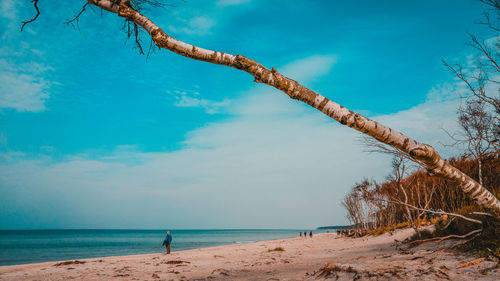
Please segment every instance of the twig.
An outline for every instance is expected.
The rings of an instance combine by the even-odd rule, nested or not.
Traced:
[[[39,0],[31,0],[32,3],[34,3],[34,6],[37,12],[37,14],[30,20],[22,22],[23,23],[21,28],[21,32],[22,32],[26,24],[33,22],[37,19],[40,14],[40,11],[37,5]]]
[[[431,213],[439,214],[444,215],[446,214],[447,215],[461,218],[468,221],[480,224],[482,224],[482,221],[469,218],[459,214],[454,213],[450,213],[442,211],[435,211],[419,208],[410,204],[398,201],[384,199],[380,199],[374,198],[374,200],[384,201],[389,203],[393,203],[400,204],[410,207],[417,210],[424,211]]]
[[[150,42],[150,47],[149,45],[148,51],[146,56],[146,60],[148,60],[150,56],[151,53],[154,52],[153,43],[152,39]]]
[[[449,247],[449,249],[452,249],[461,245],[463,245],[471,241],[476,238],[479,234],[476,234],[475,236],[469,239],[455,244]]]
[[[442,237],[438,237],[420,240],[410,241],[412,242],[406,243],[410,245],[420,243],[435,241],[438,241],[438,243],[444,240],[449,239],[455,238],[456,239],[462,239],[474,234],[482,232],[484,230],[482,228],[475,230],[468,233],[464,235],[450,235]]]
[[[448,228],[451,224],[456,218],[457,217],[453,217],[444,227],[443,230]]]
[[[143,49],[140,43],[139,37],[139,33],[138,26],[134,21],[133,25],[134,23],[134,27],[135,41],[136,45],[139,49],[141,55],[144,55]]]
[[[491,216],[493,217],[493,215],[489,213],[483,212],[472,212],[468,214],[480,215]]]
[[[464,263],[456,267],[456,269],[458,269],[468,267],[482,262],[485,261],[485,258],[481,258],[468,262]]]
[[[79,19],[81,15],[82,15],[86,8],[89,3],[85,3],[87,4],[84,4],[82,8],[78,14],[72,19],[67,21],[66,23],[65,21],[65,24],[69,24],[73,25],[74,22],[76,22],[77,27],[78,25]]]

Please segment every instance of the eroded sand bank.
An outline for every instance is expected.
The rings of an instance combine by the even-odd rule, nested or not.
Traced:
[[[455,269],[458,265],[478,258],[447,250],[440,250],[452,242],[430,243],[409,249],[399,247],[395,240],[400,241],[411,235],[412,231],[408,229],[381,236],[355,239],[338,237],[334,234],[319,234],[311,238],[295,238],[280,240],[265,241],[247,244],[239,244],[175,252],[169,255],[163,253],[88,259],[65,262],[54,262],[0,267],[0,280],[223,280],[321,280],[326,279],[341,280],[500,280],[499,269],[487,269],[494,266],[494,262],[486,261],[461,269]],[[268,251],[280,247],[285,251]],[[319,270],[327,265],[327,271]]]

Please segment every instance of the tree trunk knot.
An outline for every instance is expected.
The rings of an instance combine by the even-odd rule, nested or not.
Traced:
[[[355,128],[361,131],[364,127],[365,126],[364,117],[363,119],[361,115],[355,113],[354,115],[353,126],[357,127]]]
[[[130,6],[130,2],[128,1],[121,1],[119,4],[119,16],[126,18],[128,20],[133,21],[134,16],[136,13],[136,11]]]
[[[166,48],[167,46],[167,41],[169,37],[168,35],[163,32],[160,28],[153,30],[150,35],[151,35],[151,37],[155,43],[159,48]]]
[[[235,60],[235,64],[236,68],[246,71],[249,69],[251,64],[249,59],[241,55],[237,55]]]
[[[422,144],[416,147],[411,150],[410,150],[409,154],[412,158],[424,163],[427,170],[430,171],[435,171],[435,169],[439,167],[439,163],[441,159],[441,158],[437,152],[430,146],[426,144]]]

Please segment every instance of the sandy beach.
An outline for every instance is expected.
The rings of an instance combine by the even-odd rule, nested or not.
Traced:
[[[479,258],[444,249],[452,242],[429,243],[413,248],[402,246],[398,242],[412,234],[413,230],[407,229],[375,237],[353,238],[345,238],[329,233],[316,235],[312,238],[296,238],[266,241],[244,244],[238,244],[175,252],[169,255],[161,253],[155,254],[109,257],[0,267],[0,280],[325,280],[453,280],[499,280],[500,276],[498,269],[493,269],[495,262],[485,261],[465,268],[455,269],[459,265]]]

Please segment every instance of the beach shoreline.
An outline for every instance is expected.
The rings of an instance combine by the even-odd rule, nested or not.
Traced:
[[[397,241],[402,241],[414,232],[410,229],[405,229],[375,237],[349,238],[339,237],[333,233],[318,234],[311,238],[298,237],[210,247],[173,252],[169,255],[159,253],[84,259],[16,265],[0,266],[0,280],[172,280],[317,280],[326,279],[351,280],[355,277],[365,280],[420,280],[424,279],[441,280],[498,280],[499,273],[498,269],[489,269],[495,264],[489,260],[469,267],[455,269],[459,265],[477,258],[473,256],[455,251],[444,250],[451,241],[439,243],[429,243],[409,249],[400,246]]]

